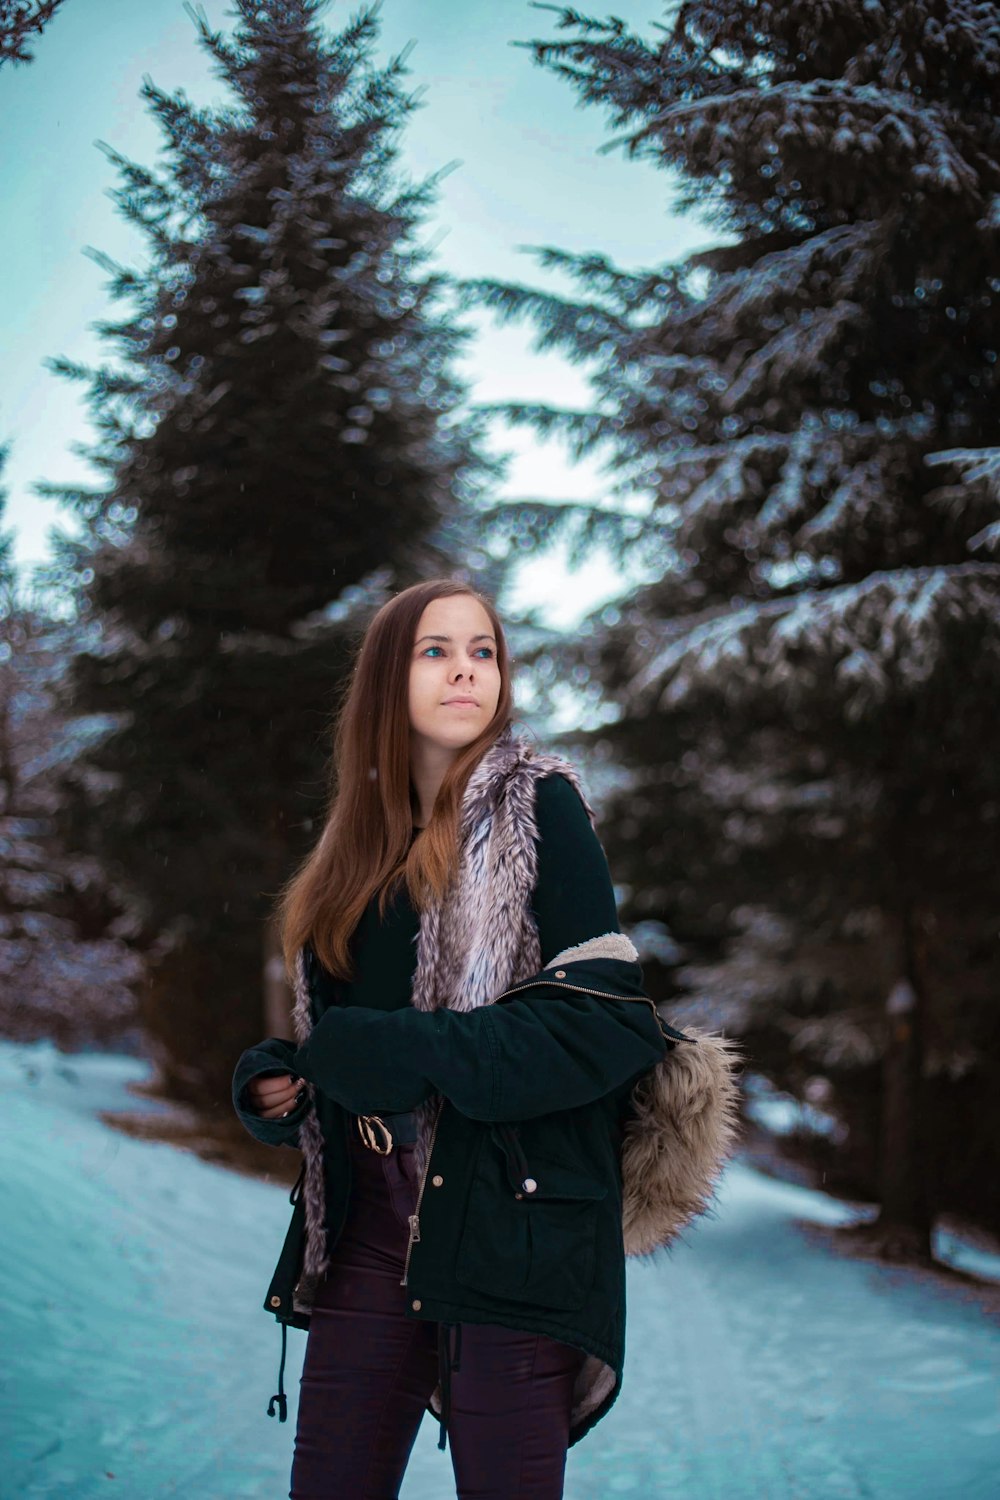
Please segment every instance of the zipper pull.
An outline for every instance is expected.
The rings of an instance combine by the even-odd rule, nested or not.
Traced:
[[[413,1244],[420,1239],[419,1216],[416,1212],[408,1216],[409,1236],[402,1278],[399,1284],[403,1286],[408,1285],[408,1272]]]

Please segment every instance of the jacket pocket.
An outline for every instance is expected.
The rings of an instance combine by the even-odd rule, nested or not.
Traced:
[[[608,1190],[599,1180],[551,1157],[533,1151],[528,1162],[502,1126],[494,1126],[482,1136],[455,1265],[455,1281],[487,1295],[554,1309],[578,1309],[584,1304],[595,1280],[596,1232],[601,1203]]]

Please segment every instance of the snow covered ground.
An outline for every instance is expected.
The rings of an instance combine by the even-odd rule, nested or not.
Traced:
[[[276,1378],[281,1333],[261,1305],[289,1214],[286,1190],[238,1176],[171,1147],[127,1138],[95,1119],[97,1108],[137,1108],[127,1082],[147,1076],[143,1062],[122,1057],[63,1057],[49,1047],[0,1043],[3,1127],[0,1133],[0,1310],[3,1360],[0,1380],[0,1497],[147,1500],[183,1495],[189,1500],[276,1500],[286,1495],[304,1332],[289,1332],[288,1423],[265,1416]],[[812,1241],[795,1220],[833,1225],[851,1214],[821,1193],[773,1181],[736,1161],[721,1186],[717,1217],[703,1219],[669,1255],[629,1266],[629,1344],[623,1393],[612,1413],[568,1455],[566,1500],[606,1500],[619,1495],[651,1500],[995,1500],[1000,1494],[1000,1324],[981,1299],[935,1277],[849,1260]],[[404,1500],[445,1500],[454,1493],[450,1455],[436,1450],[437,1423],[426,1416],[401,1493]]]

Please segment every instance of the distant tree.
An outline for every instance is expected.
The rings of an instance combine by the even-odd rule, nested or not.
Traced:
[[[33,60],[33,55],[28,49],[28,43],[39,35],[58,10],[64,0],[0,0],[0,67],[5,63],[25,63]]]
[[[197,17],[198,34],[231,94],[230,103],[203,109],[146,81],[142,93],[164,135],[163,160],[154,171],[108,151],[120,174],[117,206],[148,244],[148,263],[129,270],[98,256],[128,314],[101,327],[109,360],[93,370],[59,359],[53,368],[85,383],[99,438],[89,457],[101,474],[96,487],[39,486],[74,507],[83,535],[57,539],[51,580],[70,579],[93,642],[75,661],[67,701],[105,730],[82,757],[81,775],[100,772],[105,788],[96,800],[81,787],[77,832],[136,897],[146,942],[161,949],[145,1009],[146,1025],[170,1051],[167,1082],[177,1093],[227,1089],[235,1056],[260,1026],[262,981],[275,947],[265,920],[277,889],[312,840],[324,803],[328,727],[362,625],[388,592],[424,576],[484,561],[463,518],[493,466],[480,456],[477,425],[458,411],[465,394],[452,366],[465,338],[442,312],[446,283],[428,270],[418,235],[435,186],[403,183],[395,166],[401,129],[415,103],[402,89],[403,59],[375,68],[376,12],[365,9],[339,35],[326,34],[314,0],[237,0],[235,33],[226,38]]]
[[[636,919],[660,921],[706,962],[729,956],[728,978],[741,974],[739,1021],[795,1042],[802,1072],[882,1061],[876,1169],[882,1212],[872,1237],[886,1255],[930,1253],[932,1162],[969,1144],[934,1139],[926,1105],[957,1072],[977,1075],[982,1096],[996,1094],[995,856],[1000,808],[1000,772],[990,744],[1000,677],[1000,362],[1000,13],[994,5],[852,1],[832,7],[764,0],[692,0],[651,43],[616,21],[557,11],[569,39],[532,43],[535,58],[609,113],[633,153],[670,171],[682,207],[701,213],[727,243],[649,271],[623,272],[599,254],[540,253],[577,280],[577,299],[486,281],[466,290],[505,318],[531,318],[541,347],[561,347],[591,372],[593,408],[506,405],[505,413],[606,459],[611,505],[507,505],[494,523],[540,541],[570,534],[577,554],[602,541],[645,583],[587,622],[575,643],[547,649],[553,677],[589,670],[606,706],[589,739],[632,774],[607,813],[608,838]],[[771,917],[786,936],[747,985],[747,948],[760,955],[760,925]],[[982,1126],[975,1149],[996,1178],[996,1152]],[[648,496],[644,515],[623,496]]]
[[[96,1043],[137,1044],[135,990],[143,971],[142,960],[129,943],[129,915],[93,858],[67,847],[61,837],[62,772],[79,747],[60,707],[61,678],[69,655],[70,625],[49,618],[20,582],[13,557],[12,536],[2,525],[6,499],[0,490],[0,1034],[22,1040],[50,1039],[66,1049]],[[8,454],[0,448],[0,472]]]

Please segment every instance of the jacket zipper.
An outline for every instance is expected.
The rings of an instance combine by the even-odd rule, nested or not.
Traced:
[[[673,1037],[663,1030],[663,1023],[653,1001],[647,997],[633,997],[613,994],[577,985],[548,980],[534,981],[511,988],[496,997],[495,1003],[522,990],[537,988],[541,983],[550,984],[555,988],[563,988],[577,992],[589,994],[608,999],[620,999],[639,1000],[649,1005],[661,1034],[667,1041],[687,1040],[692,1041],[697,1039],[679,1035]]]
[[[399,1284],[405,1287],[408,1283],[408,1272],[413,1245],[420,1239],[419,1213],[437,1130],[444,1104],[443,1099],[436,1114],[427,1150],[426,1160],[420,1182],[414,1213],[408,1216],[409,1234],[403,1276]]]

